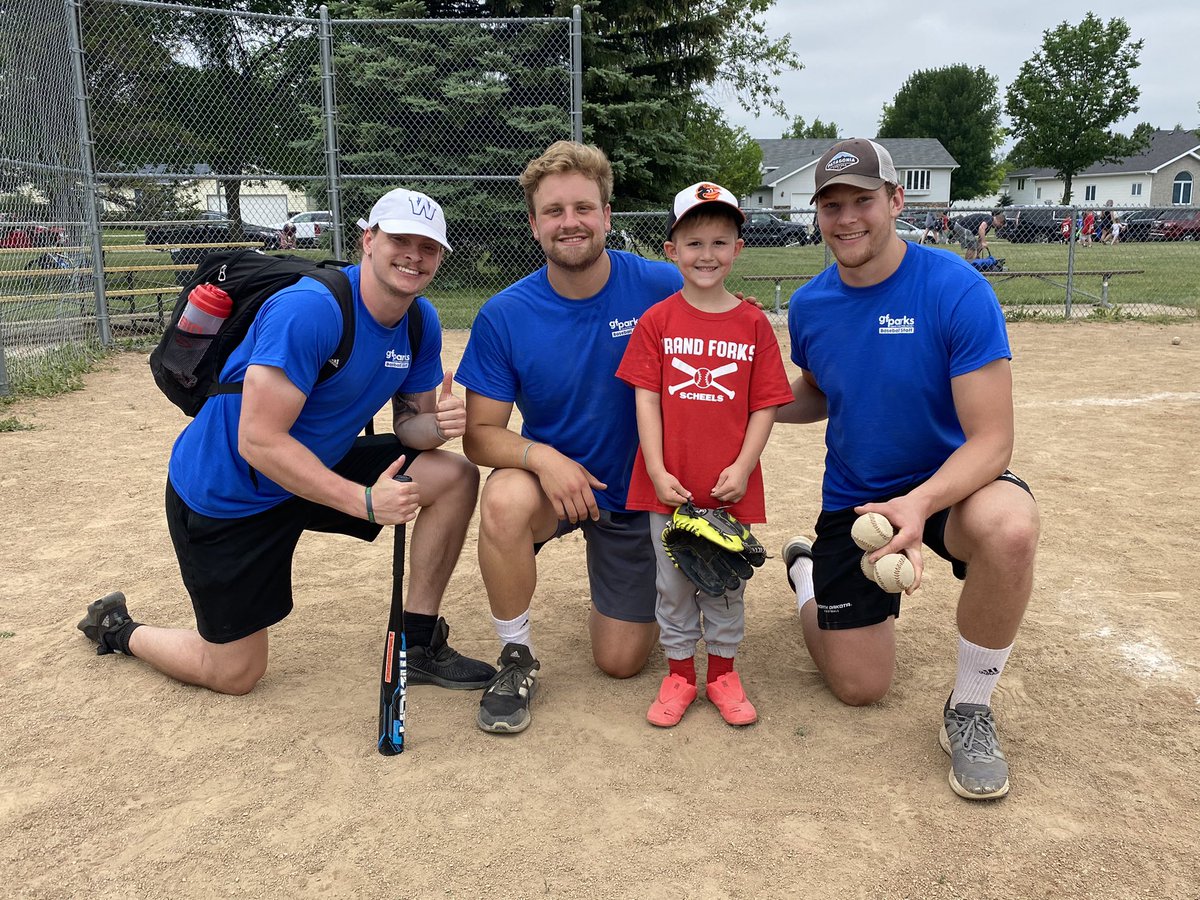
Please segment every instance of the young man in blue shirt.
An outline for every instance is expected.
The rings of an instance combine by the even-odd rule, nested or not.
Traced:
[[[409,681],[462,689],[481,689],[495,671],[490,665],[461,656],[447,645],[448,627],[437,613],[475,506],[479,470],[464,458],[437,448],[465,432],[465,406],[440,363],[441,333],[435,308],[422,295],[450,248],[442,208],[424,194],[397,188],[380,199],[363,221],[362,263],[345,269],[356,303],[354,348],[347,362],[330,378],[318,382],[318,372],[340,342],[344,322],[331,290],[307,277],[269,297],[221,372],[222,383],[242,382],[243,392],[212,395],[178,438],[171,454],[166,491],[167,519],[183,580],[192,600],[197,629],[164,629],[134,622],[119,591],[93,602],[79,627],[102,654],[118,652],[139,658],[175,679],[230,694],[247,694],[267,671],[269,629],[292,611],[291,560],[304,530],[335,532],[373,541],[384,526],[413,522],[406,617]],[[361,428],[391,398],[394,434],[358,437]],[[421,304],[423,331],[415,359],[410,345],[407,316],[413,304]],[[412,476],[410,484],[392,480],[400,472]]]

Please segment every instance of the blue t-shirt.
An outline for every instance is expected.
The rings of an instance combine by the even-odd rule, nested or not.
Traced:
[[[345,367],[318,385],[316,377],[341,340],[343,323],[338,301],[322,283],[306,277],[265,301],[242,343],[229,355],[221,374],[221,382],[241,382],[249,364],[277,367],[308,397],[289,433],[330,468],[346,454],[363,425],[398,391],[415,394],[435,389],[442,380],[441,330],[435,308],[422,296],[413,301],[422,304],[423,324],[419,359],[411,360],[407,316],[391,329],[378,324],[362,303],[359,266],[344,269],[351,283],[356,307],[354,348]],[[237,452],[242,394],[211,396],[175,442],[169,465],[169,479],[188,507],[212,518],[236,518],[267,510],[293,495],[260,473],[252,480],[248,463]]]
[[[514,402],[524,420],[522,435],[547,444],[581,464],[608,487],[596,492],[598,506],[611,511],[623,511],[638,441],[633,390],[614,376],[635,325],[647,309],[682,288],[682,277],[673,265],[610,249],[611,273],[606,285],[594,296],[578,300],[563,298],[551,287],[545,266],[489,299],[476,318],[455,380],[470,390],[500,402]]]
[[[812,374],[828,400],[823,509],[842,509],[878,499],[915,481],[930,477],[965,439],[953,402],[951,379],[1002,358],[1011,358],[1003,314],[992,288],[982,276],[955,254],[909,242],[900,268],[881,284],[860,289],[843,283],[834,264],[793,294],[788,314],[792,361]]]

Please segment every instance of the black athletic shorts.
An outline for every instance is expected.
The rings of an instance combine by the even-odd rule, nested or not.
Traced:
[[[293,608],[291,577],[292,555],[304,530],[343,534],[372,542],[384,527],[295,496],[265,511],[240,518],[219,519],[198,514],[182,501],[168,479],[166,487],[166,518],[183,580],[191,598],[199,634],[211,643],[229,643],[284,620]],[[393,434],[360,436],[345,457],[332,468],[341,476],[364,485],[372,484],[402,454],[407,455],[405,470],[421,452],[403,446]]]
[[[813,575],[819,628],[832,630],[865,627],[899,616],[901,593],[890,594],[863,576],[860,566],[862,552],[850,536],[851,527],[858,516],[852,508],[821,512],[816,523],[816,539],[813,546]],[[965,580],[967,564],[951,555],[945,545],[945,531],[950,508],[932,514],[925,522],[923,543],[937,554],[951,563],[954,577]],[[996,479],[1013,483],[1033,495],[1027,483],[1006,470]],[[917,482],[876,501],[880,502],[909,493],[923,482]]]

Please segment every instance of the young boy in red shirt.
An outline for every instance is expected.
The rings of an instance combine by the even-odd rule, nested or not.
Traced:
[[[744,217],[733,194],[718,185],[702,182],[678,192],[669,215],[665,255],[678,265],[684,281],[683,289],[650,308],[638,321],[616,375],[635,388],[639,444],[626,507],[650,511],[651,533],[657,556],[656,617],[670,669],[646,715],[651,724],[667,727],[677,724],[697,695],[694,655],[697,642],[703,635],[708,653],[706,695],[730,725],[749,725],[758,718],[734,668],[735,653],[744,635],[744,582],[718,599],[702,593],[671,561],[658,538],[674,509],[689,500],[698,508],[725,508],[743,524],[765,523],[765,502],[759,458],[773,426],[777,407],[793,399],[775,334],[763,312],[726,291],[724,282],[744,244],[740,236]]]

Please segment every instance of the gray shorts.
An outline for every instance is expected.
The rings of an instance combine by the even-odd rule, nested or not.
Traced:
[[[560,521],[553,540],[582,528],[587,548],[587,566],[592,603],[597,612],[612,619],[638,623],[655,622],[656,580],[656,564],[653,543],[651,539],[648,513],[641,511],[618,512],[601,509],[599,521],[587,519],[574,523],[564,519]],[[535,552],[545,544],[535,544]]]

